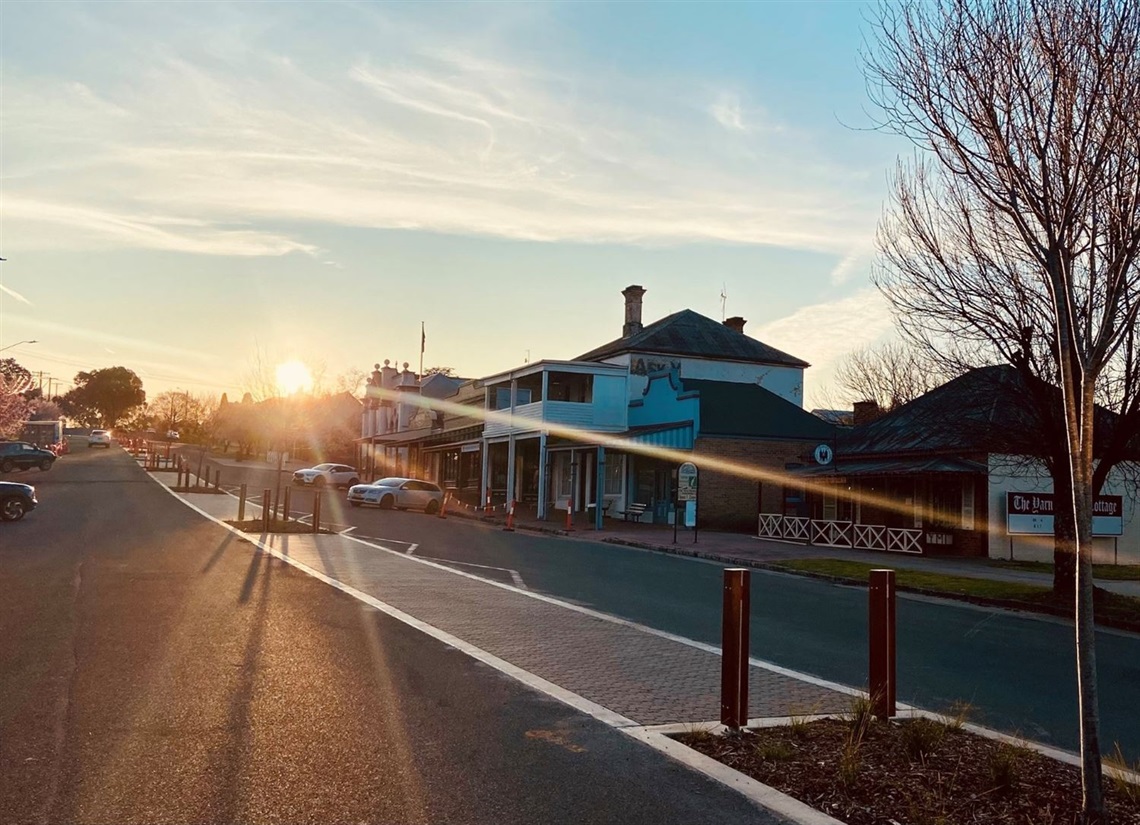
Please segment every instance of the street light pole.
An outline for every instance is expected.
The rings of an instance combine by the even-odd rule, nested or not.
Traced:
[[[33,338],[28,340],[20,341],[0,348],[0,352],[23,344],[34,344],[39,342]]]

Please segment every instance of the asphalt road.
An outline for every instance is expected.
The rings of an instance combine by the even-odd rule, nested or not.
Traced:
[[[516,573],[528,588],[696,640],[719,645],[721,565],[597,542],[502,530],[456,518],[442,520],[417,513],[348,508],[340,492],[324,507],[325,519],[356,528],[353,535],[416,544],[417,556],[444,560],[469,573],[511,584]],[[1072,750],[1079,748],[1073,627],[1062,621],[903,595],[897,608],[899,700],[944,711],[959,703],[971,704],[970,720]],[[752,655],[786,667],[853,686],[867,684],[866,590],[758,570],[752,576]],[[1103,742],[1110,753],[1117,741],[1130,759],[1140,761],[1140,636],[1107,630],[1096,634]],[[223,483],[247,480],[253,489],[272,485],[273,473],[226,468]],[[307,513],[312,506],[309,491],[297,490],[293,509]]]
[[[42,506],[19,523],[0,525],[0,823],[557,823],[770,822],[742,797],[676,764],[618,732],[537,693],[448,647],[261,553],[165,494],[123,452],[78,449],[47,472],[13,476],[36,485]]]

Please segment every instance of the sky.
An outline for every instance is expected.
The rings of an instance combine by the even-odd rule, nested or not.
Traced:
[[[642,284],[646,323],[687,307],[714,318],[743,315],[747,333],[807,361],[806,402],[826,401],[836,362],[847,352],[892,336],[889,310],[870,282],[875,232],[895,160],[910,147],[876,130],[860,67],[867,6],[855,2],[679,3],[47,3],[0,2],[0,257],[0,348],[30,369],[68,383],[77,371],[120,365],[136,370],[150,394],[172,389],[240,395],[257,365],[301,360],[334,384],[336,375],[384,361],[419,363],[421,322],[426,332],[425,366],[449,366],[468,378],[497,373],[531,360],[572,358],[621,335],[624,286]]]

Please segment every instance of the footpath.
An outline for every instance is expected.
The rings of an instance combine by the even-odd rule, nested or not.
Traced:
[[[281,534],[248,535],[286,559],[376,599],[614,713],[636,725],[711,724],[719,718],[721,656],[708,648],[567,603],[479,578],[406,554],[407,546],[366,541],[339,534]],[[750,715],[759,719],[847,711],[851,701],[849,692],[789,675],[779,667],[754,664],[750,675]],[[223,521],[236,519],[238,502],[230,495],[182,494],[178,497],[212,517]],[[247,518],[261,513],[257,504],[247,502]]]

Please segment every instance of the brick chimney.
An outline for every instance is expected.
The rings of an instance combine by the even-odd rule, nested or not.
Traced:
[[[868,424],[882,416],[883,412],[876,401],[872,400],[865,400],[853,403],[853,424],[857,427],[866,424]]]
[[[723,323],[728,328],[738,333],[743,334],[746,321],[743,317],[735,316],[726,319]]]
[[[643,329],[642,318],[642,297],[647,291],[639,285],[631,285],[621,292],[625,298],[625,322],[623,326],[622,337],[628,337],[637,333]]]

